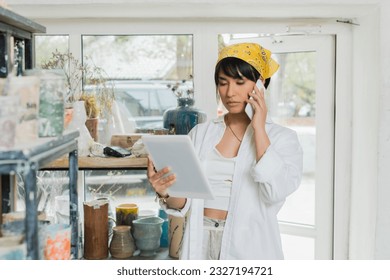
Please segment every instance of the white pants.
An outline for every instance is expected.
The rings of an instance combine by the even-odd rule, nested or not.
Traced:
[[[202,246],[202,255],[203,259],[208,260],[218,260],[220,255],[222,237],[225,223],[225,220],[215,219],[204,217],[203,243]]]

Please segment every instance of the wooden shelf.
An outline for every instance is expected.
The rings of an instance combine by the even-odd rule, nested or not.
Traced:
[[[109,157],[105,158],[101,157],[78,157],[78,166],[79,170],[105,169],[146,169],[148,160],[146,157],[131,157],[119,158]],[[60,158],[53,161],[49,164],[42,167],[41,169],[50,170],[63,170],[68,169],[68,157],[66,156]]]

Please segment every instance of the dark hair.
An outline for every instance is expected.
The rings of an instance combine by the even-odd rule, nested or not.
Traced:
[[[216,87],[219,82],[219,74],[221,71],[226,75],[230,77],[235,79],[239,79],[243,76],[246,78],[255,82],[260,78],[260,73],[252,66],[243,60],[233,57],[227,57],[218,62],[215,68],[215,72],[214,76]],[[266,78],[264,87],[267,88],[270,82],[270,78]]]

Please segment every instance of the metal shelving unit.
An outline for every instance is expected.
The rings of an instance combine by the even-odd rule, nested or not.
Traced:
[[[17,14],[10,10],[0,7],[0,77],[5,78],[16,66],[16,75],[21,75],[24,70],[33,68],[33,33],[46,33],[46,27]]]
[[[23,179],[26,193],[25,198],[26,208],[25,229],[27,248],[27,259],[39,259],[38,227],[37,192],[36,176],[39,169],[58,158],[69,153],[69,185],[70,207],[71,243],[71,253],[74,259],[78,258],[78,222],[79,218],[78,213],[77,176],[78,167],[77,148],[78,150],[77,138],[79,135],[79,131],[74,131],[55,138],[40,138],[29,147],[17,148],[10,150],[0,152],[0,174],[8,174],[17,173],[21,175]]]

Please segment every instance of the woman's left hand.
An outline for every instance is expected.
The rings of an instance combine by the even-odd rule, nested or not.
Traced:
[[[166,196],[168,193],[168,188],[175,183],[176,179],[176,178],[175,174],[168,174],[171,172],[170,168],[166,167],[158,171],[155,168],[153,162],[150,157],[148,157],[147,176],[149,182],[155,191],[156,192],[162,196]]]

